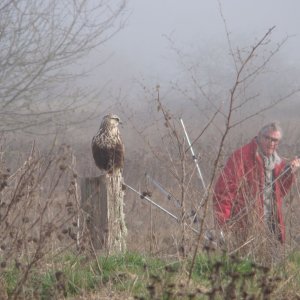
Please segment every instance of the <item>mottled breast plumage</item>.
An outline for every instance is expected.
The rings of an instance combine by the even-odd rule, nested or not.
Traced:
[[[104,116],[98,132],[93,138],[92,141],[92,151],[93,157],[98,168],[105,171],[109,174],[112,174],[119,170],[121,171],[123,169],[124,161],[124,146],[120,134],[118,126],[120,122],[120,118],[118,116],[111,114]]]

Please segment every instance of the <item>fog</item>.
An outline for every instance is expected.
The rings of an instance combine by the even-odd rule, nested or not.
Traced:
[[[128,0],[123,10],[123,0],[16,1],[6,0],[0,6],[0,181],[1,267],[5,273],[15,267],[14,279],[0,284],[0,294],[10,287],[10,297],[19,298],[32,292],[46,296],[48,292],[58,296],[67,293],[68,261],[62,271],[59,255],[73,258],[72,253],[93,258],[96,254],[89,229],[107,223],[116,233],[120,227],[125,231],[121,198],[125,192],[124,204],[125,222],[128,229],[128,249],[161,257],[178,259],[200,251],[205,230],[214,228],[211,201],[213,184],[227,158],[236,148],[255,136],[260,126],[273,119],[281,121],[284,131],[284,138],[279,145],[280,156],[288,161],[300,152],[299,114],[300,70],[299,50],[300,40],[299,0]],[[104,188],[102,179],[98,187],[94,186],[95,178],[106,173],[96,167],[91,148],[92,137],[96,134],[103,116],[111,112],[121,117],[120,131],[125,147],[125,162],[122,174],[125,186],[119,176],[104,176],[108,186]],[[296,241],[299,249],[299,179],[294,193],[287,197],[287,245],[284,249],[286,258]],[[275,251],[265,251],[270,236],[249,230],[249,240],[233,252],[248,249],[259,249],[259,261]],[[91,209],[95,200],[94,187],[100,197],[110,194],[97,208],[109,208],[108,222],[93,223],[98,217]],[[136,276],[121,277],[113,275],[100,295],[115,293],[111,288],[111,283],[135,278],[130,290],[130,295],[138,285]],[[144,200],[146,195],[173,214],[181,226],[176,229],[176,223]],[[32,289],[38,282],[39,267],[47,283],[43,289]],[[101,244],[105,246],[116,240],[105,228],[108,239],[101,233]],[[52,267],[47,269],[57,280],[51,285],[44,266],[50,262]],[[108,135],[101,140],[113,151],[113,137]],[[197,241],[187,231],[191,226],[200,230]],[[195,155],[191,149],[180,119],[184,121]],[[241,178],[241,184],[256,177],[252,170],[249,177]],[[84,259],[77,264],[85,270],[89,261]],[[100,267],[94,279],[105,279]],[[284,194],[284,184],[276,193]],[[204,179],[199,178],[198,162]],[[107,253],[113,253],[114,248],[106,247]],[[139,197],[129,186],[142,193]],[[276,255],[276,263],[285,261]],[[254,200],[244,197],[251,206]],[[252,232],[263,239],[254,239]],[[222,247],[227,249],[228,237]],[[212,249],[210,243],[202,249]],[[81,293],[85,290],[78,286],[77,290]],[[208,240],[215,241],[205,234]]]
[[[271,38],[274,44],[278,43],[288,36],[288,40],[279,52],[287,66],[300,65],[298,50],[300,43],[300,22],[298,13],[300,6],[300,2],[295,0],[287,1],[272,0],[260,1],[240,1],[236,0],[214,1],[193,0],[189,1],[155,0],[151,1],[139,0],[130,0],[126,11],[128,15],[125,27],[112,39],[105,46],[105,52],[112,55],[105,65],[98,72],[103,72],[112,80],[113,84],[119,84],[123,88],[130,86],[137,79],[144,78],[148,81],[163,84],[180,75],[180,71],[169,40],[172,40],[177,48],[184,53],[197,55],[205,50],[209,52],[214,51],[220,47],[225,57],[229,53],[224,19],[226,21],[227,29],[234,47],[242,47],[251,45],[265,34],[270,27],[276,26]],[[201,64],[201,55],[196,58]]]
[[[188,120],[189,124],[196,124],[201,119],[205,124],[214,111],[218,102],[226,103],[236,78],[236,71],[234,61],[230,51],[230,45],[234,53],[240,53],[244,57],[267,32],[270,28],[275,27],[270,35],[255,55],[252,67],[267,58],[270,53],[274,53],[259,76],[246,87],[245,97],[258,97],[247,105],[236,115],[242,118],[253,110],[262,110],[258,116],[245,122],[245,127],[249,131],[249,125],[254,124],[257,128],[274,117],[287,127],[292,128],[298,123],[299,103],[297,93],[267,110],[263,111],[264,103],[271,103],[299,88],[300,60],[298,49],[300,42],[300,21],[297,13],[300,6],[299,1],[257,1],[240,1],[236,0],[216,1],[205,1],[193,0],[189,1],[155,0],[151,1],[139,0],[130,0],[124,12],[125,26],[101,48],[97,49],[88,59],[90,65],[94,65],[97,61],[103,63],[90,75],[90,81],[97,86],[105,86],[105,90],[99,100],[104,102],[99,111],[99,120],[91,125],[96,127],[103,115],[112,109],[125,120],[125,134],[133,135],[137,134],[126,120],[134,121],[141,131],[159,119],[155,104],[156,86],[159,85],[161,99],[171,112]],[[205,99],[196,86],[198,84],[204,88],[210,100]],[[249,132],[250,137],[254,133]]]
[[[141,137],[158,142],[161,137],[158,133],[163,125],[163,115],[157,109],[158,85],[160,99],[165,108],[177,119],[183,116],[192,139],[198,136],[217,110],[221,111],[210,127],[220,133],[224,126],[224,116],[228,111],[227,104],[236,79],[237,67],[240,63],[238,54],[242,60],[250,53],[252,48],[263,38],[270,28],[274,28],[270,34],[251,59],[246,71],[249,75],[258,66],[265,61],[266,63],[256,76],[243,86],[236,95],[236,105],[245,102],[241,109],[237,109],[233,117],[234,121],[246,120],[232,130],[233,136],[244,135],[246,139],[254,135],[259,126],[274,118],[282,122],[289,136],[293,135],[292,144],[298,137],[297,125],[300,107],[298,94],[300,73],[300,58],[298,52],[300,41],[300,21],[298,15],[300,2],[295,0],[286,1],[272,0],[259,1],[217,0],[208,1],[200,0],[179,1],[169,0],[128,0],[121,18],[117,18],[114,27],[123,26],[118,32],[75,64],[68,67],[72,70],[85,72],[85,76],[75,78],[76,84],[63,85],[58,88],[58,96],[68,89],[68,95],[71,99],[81,87],[87,91],[95,89],[94,98],[87,97],[80,110],[68,111],[63,121],[51,119],[53,123],[57,122],[63,140],[72,144],[80,143],[89,148],[91,138],[96,132],[103,116],[112,111],[120,116],[124,124],[122,129],[128,156],[138,145],[143,149],[145,145]],[[58,108],[64,99],[57,97]],[[277,101],[279,105],[271,105]],[[257,112],[253,117],[248,117]]]

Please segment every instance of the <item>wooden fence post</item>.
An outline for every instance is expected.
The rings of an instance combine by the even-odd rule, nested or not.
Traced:
[[[92,245],[95,250],[104,250],[111,254],[112,253],[116,253],[125,252],[126,248],[126,242],[125,238],[127,233],[124,217],[123,209],[124,201],[123,179],[121,173],[117,173],[112,176],[106,175],[102,175],[98,177],[86,178],[82,178],[80,183],[81,189],[81,206],[84,212],[84,219],[82,223],[86,225]]]

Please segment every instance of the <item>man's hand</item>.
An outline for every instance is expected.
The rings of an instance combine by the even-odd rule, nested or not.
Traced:
[[[290,162],[290,166],[293,173],[297,171],[296,170],[300,167],[300,159],[297,157],[296,157]]]

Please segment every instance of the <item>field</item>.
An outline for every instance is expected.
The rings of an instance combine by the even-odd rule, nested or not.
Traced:
[[[299,287],[300,279],[299,271],[300,261],[299,252],[292,255],[281,264],[271,268],[256,264],[246,259],[240,259],[236,256],[223,254],[208,251],[197,255],[190,278],[191,259],[172,259],[168,260],[132,252],[117,255],[90,257],[73,253],[65,253],[47,260],[43,259],[44,263],[32,267],[26,281],[22,283],[22,287],[17,296],[15,295],[20,280],[24,275],[22,269],[14,265],[2,268],[1,299],[25,299],[173,299],[299,299],[300,291]]]
[[[128,232],[126,238],[127,250],[123,253],[110,253],[104,249],[99,252],[92,247],[88,233],[78,228],[78,219],[85,215],[81,208],[79,181],[85,176],[96,176],[100,173],[93,164],[88,143],[81,148],[55,142],[48,147],[41,148],[33,141],[25,151],[6,151],[9,146],[3,146],[1,166],[1,299],[235,299],[300,299],[299,275],[300,256],[297,233],[299,228],[298,211],[298,183],[286,199],[284,208],[287,228],[287,241],[284,247],[273,243],[260,228],[253,226],[244,244],[237,244],[231,236],[226,236],[226,243],[222,243],[213,226],[210,194],[205,194],[191,158],[180,149],[186,146],[185,142],[170,150],[171,164],[164,156],[158,157],[164,151],[154,151],[152,156],[137,156],[134,152],[128,155],[124,172],[125,183],[138,189],[138,194],[126,188],[124,202],[125,220]],[[213,152],[208,143],[207,148],[202,147],[201,165],[205,178],[209,178],[214,159]],[[179,219],[174,219],[158,207],[151,205],[142,195],[147,196]],[[298,151],[282,144],[281,153]],[[206,205],[199,207],[199,202],[205,201]],[[84,157],[80,156],[81,152],[90,154]]]
[[[215,182],[231,152],[255,137],[264,124],[279,120],[283,128],[284,135],[278,146],[279,155],[288,162],[300,154],[299,113],[298,55],[293,62],[291,52],[280,53],[286,42],[296,34],[287,31],[279,41],[276,24],[269,24],[265,33],[258,28],[254,38],[244,32],[235,34],[225,13],[227,1],[216,1],[216,10],[222,24],[223,37],[219,40],[211,33],[206,43],[199,32],[190,46],[175,38],[177,19],[173,30],[159,34],[167,43],[168,52],[158,54],[171,65],[167,71],[159,62],[151,65],[155,58],[140,50],[143,43],[154,55],[157,50],[149,35],[136,25],[144,38],[133,43],[126,39],[132,50],[137,50],[148,69],[139,71],[138,56],[131,60],[124,43],[115,50],[122,56],[111,65],[106,63],[114,57],[109,41],[130,23],[130,16],[134,14],[134,7],[127,7],[127,1],[89,0],[63,1],[16,1],[8,0],[0,6],[0,282],[0,299],[212,299],[300,299],[300,246],[299,171],[295,177],[295,182],[283,201],[283,210],[286,228],[286,242],[282,244],[272,235],[258,213],[257,194],[249,193],[244,197],[247,226],[236,226],[235,219],[221,230],[215,225],[212,205]],[[91,139],[98,129],[103,116],[109,113],[117,114],[123,122],[119,127],[125,147],[125,165],[122,171],[123,190],[110,201],[123,218],[109,219],[115,228],[122,223],[122,231],[112,235],[108,227],[95,226],[93,210],[87,211],[86,206],[92,206],[91,201],[83,203],[81,183],[88,178],[103,176],[114,186],[114,178],[102,173],[95,165],[91,151]],[[102,247],[97,246],[91,228],[103,229],[104,235],[100,237]],[[118,240],[122,246],[119,250],[108,247],[110,240]],[[247,192],[252,188],[247,178],[241,178]],[[168,18],[174,15],[167,5],[163,12]],[[202,28],[208,34],[211,23]],[[197,33],[201,26],[196,25]]]

